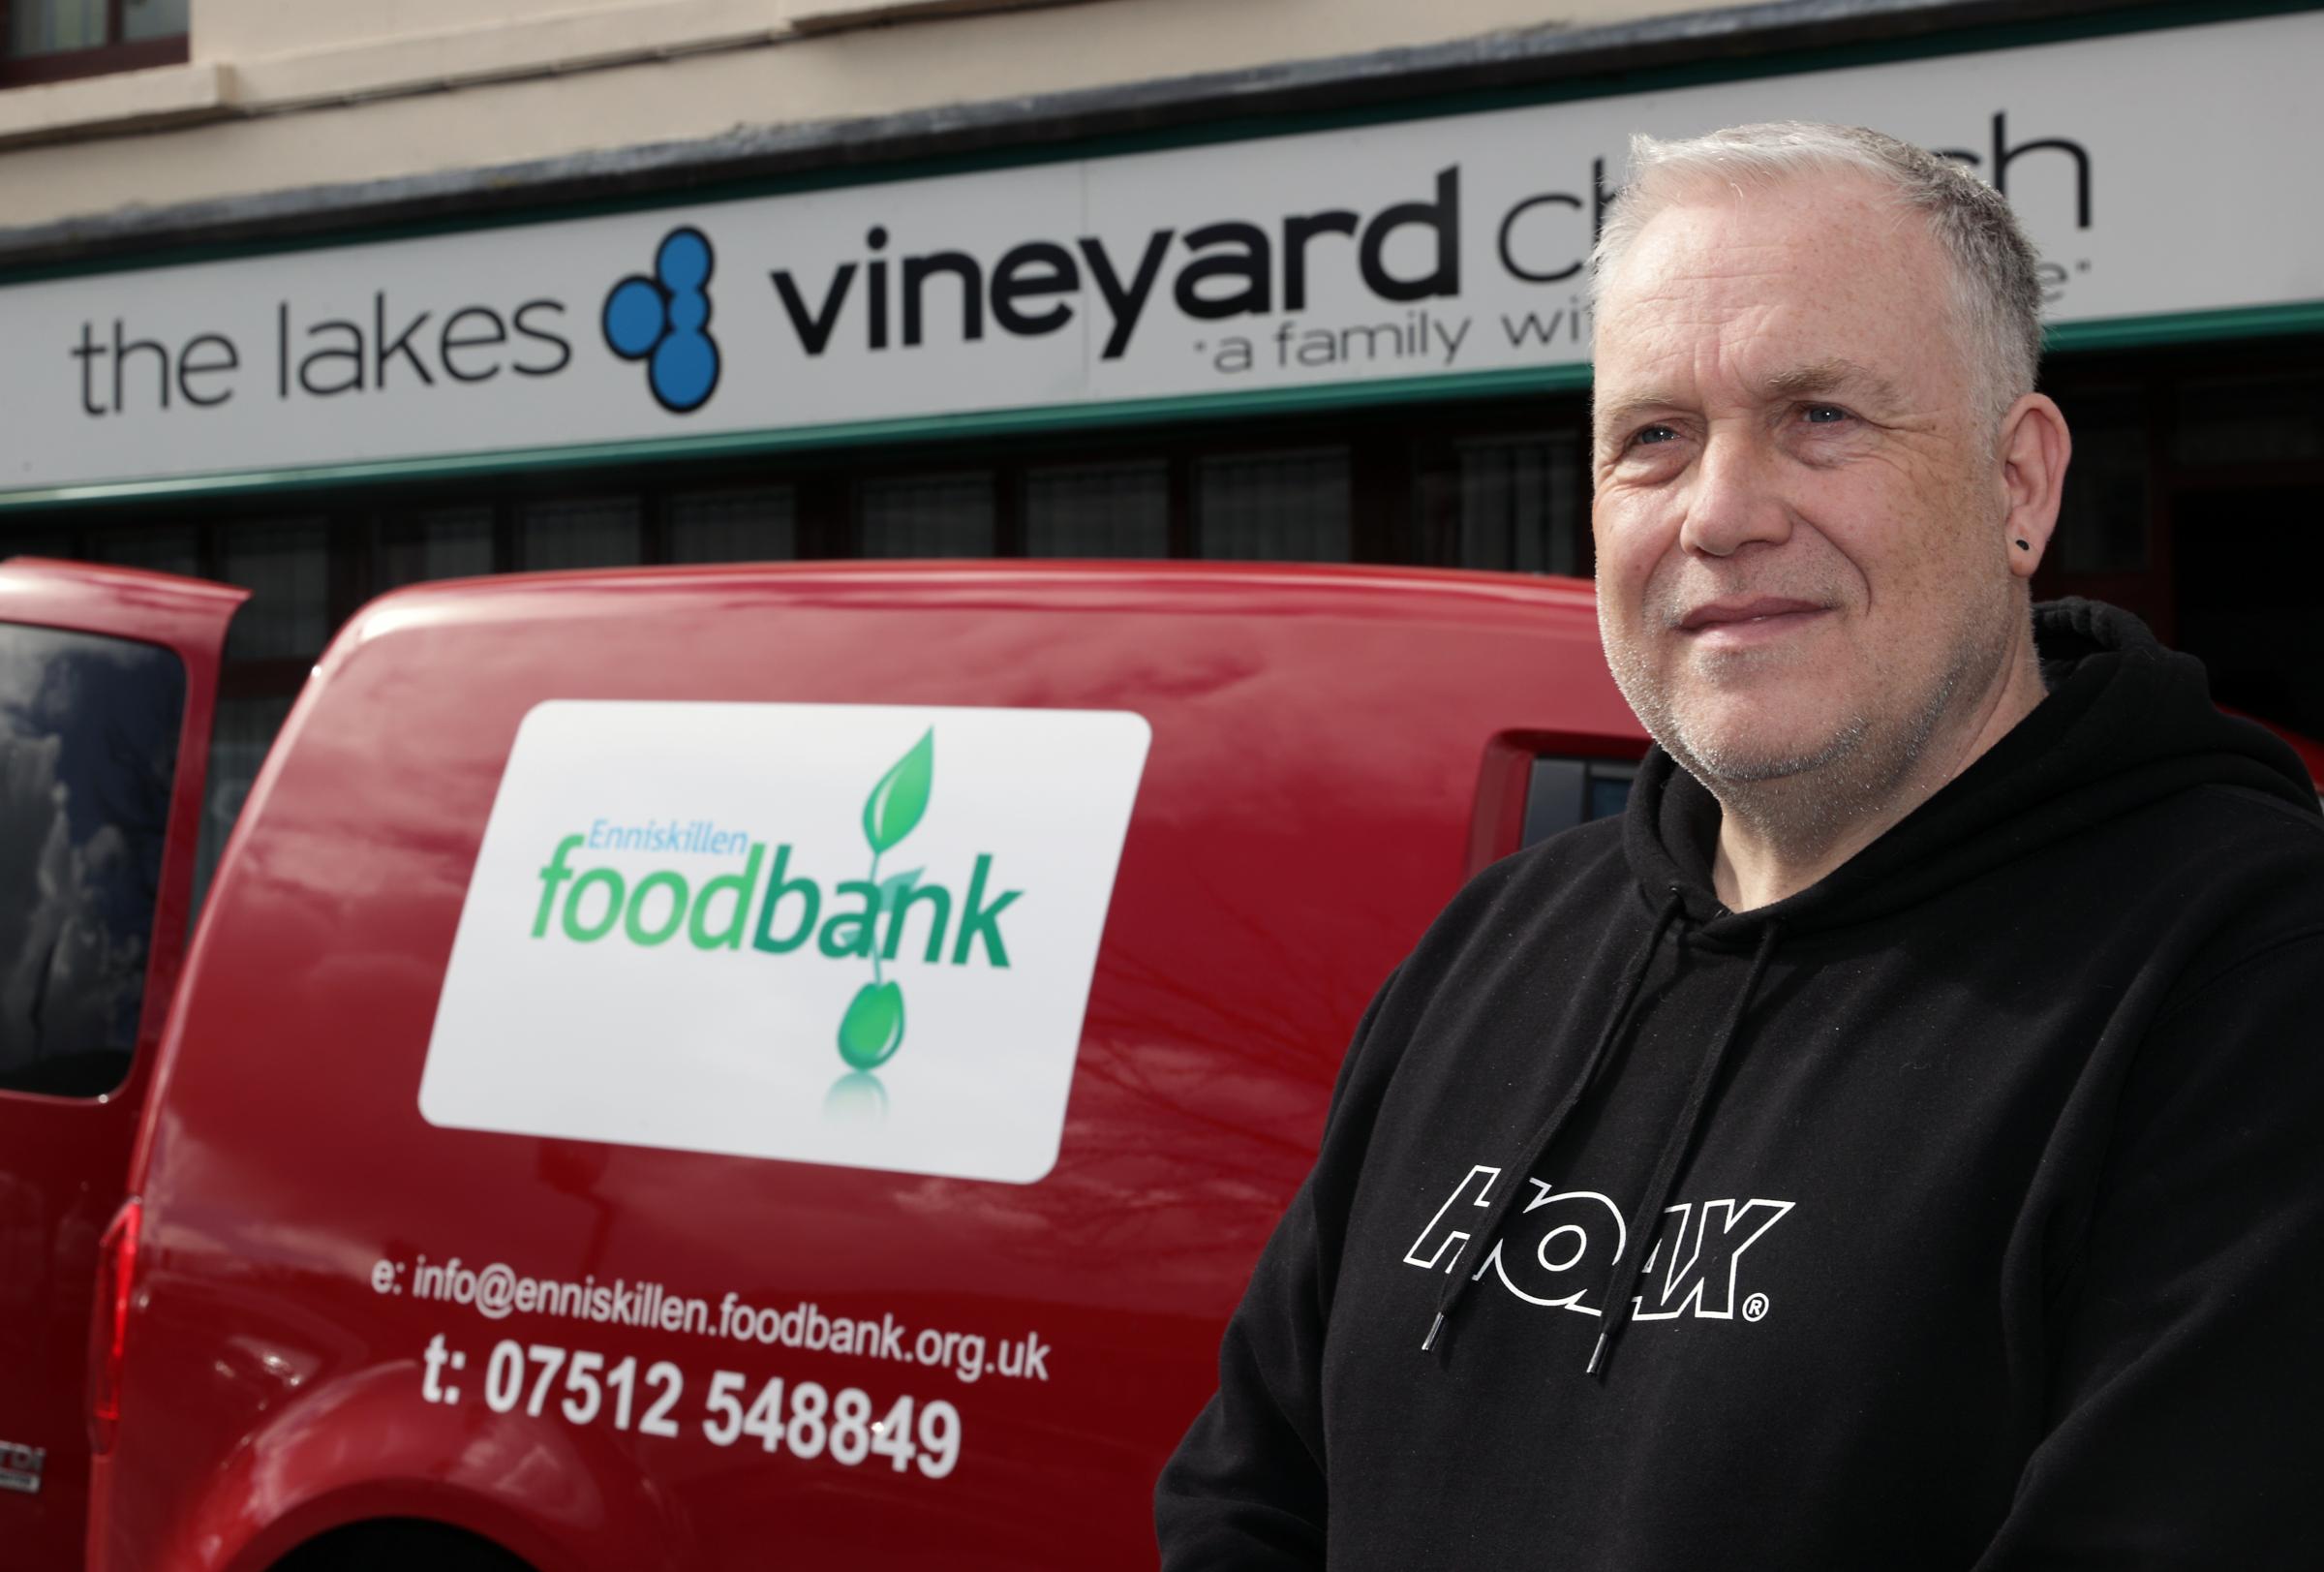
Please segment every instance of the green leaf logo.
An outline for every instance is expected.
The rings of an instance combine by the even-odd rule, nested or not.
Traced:
[[[923,817],[932,788],[933,765],[933,726],[876,784],[866,802],[863,820],[867,838],[875,856],[891,848],[911,832]]]
[[[863,824],[872,856],[869,878],[877,884],[872,914],[899,911],[925,870],[918,868],[878,880],[879,858],[912,832],[924,815],[932,789],[933,735],[932,726],[878,781],[864,805]],[[842,1059],[857,1072],[870,1072],[898,1051],[904,1035],[904,1000],[898,982],[881,978],[878,950],[870,951],[874,980],[858,990],[839,1026],[837,1046]]]
[[[901,1045],[904,1031],[903,999],[895,981],[865,984],[851,1002],[838,1032],[838,1046],[842,1059],[857,1070],[869,1070],[890,1059]]]

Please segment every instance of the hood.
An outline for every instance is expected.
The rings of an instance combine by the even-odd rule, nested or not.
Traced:
[[[2048,695],[2024,721],[1919,807],[1825,878],[1779,903],[1741,913],[1727,912],[1714,892],[1711,872],[1721,810],[1709,791],[1656,747],[1640,769],[1624,824],[1625,856],[1646,901],[1657,909],[1675,892],[1688,921],[1708,941],[1745,948],[1771,923],[1791,937],[1880,917],[2011,861],[2041,845],[2200,785],[2238,786],[2317,812],[2316,788],[2290,746],[2258,724],[2221,713],[2213,703],[2200,661],[2164,648],[2135,616],[2099,602],[2072,598],[2034,606],[2034,632]]]

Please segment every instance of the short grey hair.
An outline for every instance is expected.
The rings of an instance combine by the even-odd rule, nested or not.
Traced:
[[[2017,397],[2034,389],[2041,340],[2039,261],[2004,197],[1960,164],[1866,128],[1801,122],[1773,122],[1731,127],[1693,139],[1665,140],[1639,134],[1631,140],[1631,180],[1610,210],[1594,249],[1591,292],[1593,309],[1635,239],[1654,217],[1708,184],[1746,190],[1803,175],[1851,171],[1869,176],[1890,190],[1904,208],[1923,214],[1951,265],[1954,315],[1969,341],[1969,369],[1992,421],[1997,423]]]

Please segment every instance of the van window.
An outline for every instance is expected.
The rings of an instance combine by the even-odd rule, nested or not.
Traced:
[[[186,671],[174,652],[96,634],[0,623],[0,1090],[94,1097],[125,1080],[134,1054],[186,697]]]
[[[1621,814],[1626,805],[1636,771],[1636,763],[1609,759],[1543,757],[1535,760],[1529,785],[1521,846],[1529,846],[1590,819]]]

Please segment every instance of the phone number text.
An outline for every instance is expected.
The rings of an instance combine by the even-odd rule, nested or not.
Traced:
[[[483,1368],[481,1398],[494,1412],[542,1418],[553,1414],[573,1425],[608,1424],[617,1430],[674,1439],[690,1420],[711,1444],[724,1448],[752,1441],[765,1452],[810,1461],[826,1458],[848,1467],[882,1459],[899,1474],[912,1468],[933,1481],[950,1476],[960,1460],[962,1417],[950,1402],[902,1396],[880,1415],[872,1399],[861,1389],[845,1386],[835,1394],[820,1383],[719,1370],[711,1375],[700,1407],[684,1418],[688,1378],[675,1363],[625,1357],[610,1366],[599,1352],[503,1339],[493,1345]],[[470,1394],[459,1379],[470,1368],[469,1356],[439,1334],[431,1339],[420,1359],[422,1399],[433,1403],[458,1404]]]

